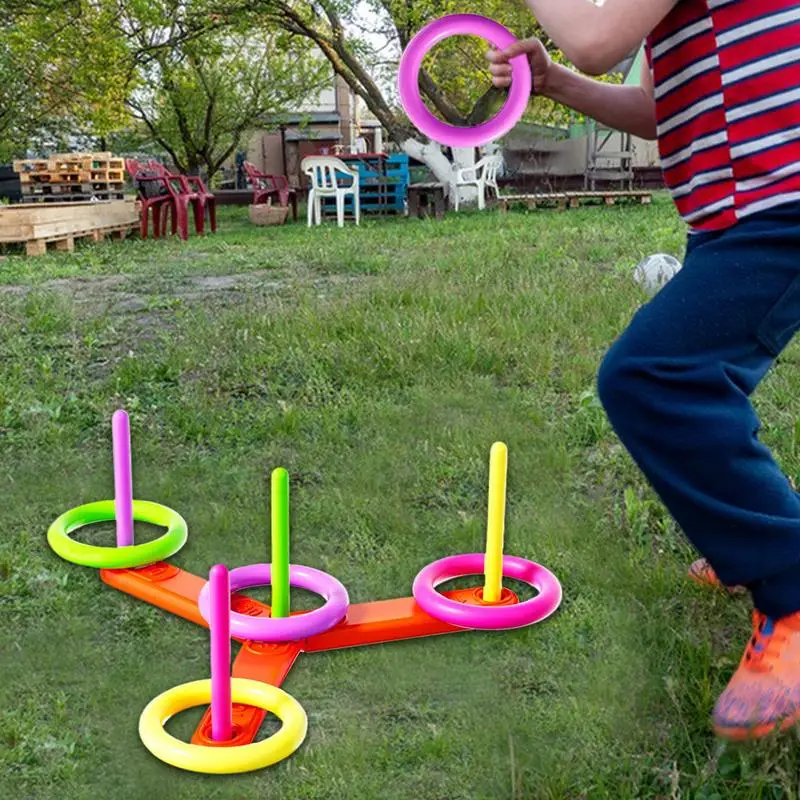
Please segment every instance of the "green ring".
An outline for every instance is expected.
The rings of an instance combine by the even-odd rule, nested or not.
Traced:
[[[129,569],[141,567],[169,558],[182,548],[188,537],[187,524],[179,514],[165,506],[153,502],[133,500],[133,520],[167,528],[167,532],[157,539],[141,544],[123,547],[104,547],[85,544],[71,539],[70,535],[79,529],[93,523],[116,521],[115,501],[101,501],[81,506],[66,512],[50,526],[47,536],[49,545],[55,553],[65,560],[75,564],[101,569]]]

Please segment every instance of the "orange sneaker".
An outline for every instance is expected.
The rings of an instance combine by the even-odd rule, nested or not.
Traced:
[[[714,729],[718,736],[735,741],[760,738],[772,732],[785,730],[800,719],[800,611],[777,621],[755,610],[753,616],[753,634],[737,670],[717,702],[713,714]]]
[[[745,591],[744,587],[738,586],[728,587],[721,582],[713,568],[706,559],[701,558],[695,561],[690,567],[688,572],[689,578],[699,585],[706,587],[710,587],[726,591],[730,594],[739,594]]]

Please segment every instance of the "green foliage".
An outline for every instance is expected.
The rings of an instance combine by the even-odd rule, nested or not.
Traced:
[[[25,127],[24,122],[27,117],[25,108],[27,97],[25,90],[25,83],[19,71],[14,68],[13,57],[9,43],[5,37],[0,36],[0,74],[2,78],[0,82],[0,162],[17,156],[19,144],[27,138],[27,134],[23,132]]]
[[[330,69],[321,57],[310,51],[305,42],[284,32],[273,33],[264,31],[251,34],[228,35],[212,34],[159,51],[153,62],[141,70],[140,88],[127,102],[135,118],[143,124],[141,132],[158,143],[182,170],[194,173],[201,167],[211,177],[238,147],[245,132],[263,116],[275,114],[295,106],[312,92],[331,82]]]
[[[130,127],[132,116],[147,126],[148,136],[172,154],[177,164],[193,169],[202,164],[212,172],[237,145],[243,132],[260,114],[277,112],[317,88],[323,77],[320,57],[310,52],[307,43],[284,32],[259,28],[252,32],[245,30],[250,16],[242,4],[223,16],[210,0],[72,0],[63,4],[44,0],[13,0],[13,13],[0,24],[0,159],[19,155],[37,138],[51,141],[78,133],[103,138]]]
[[[324,75],[319,62],[320,53],[357,91],[395,139],[402,140],[408,129],[388,87],[394,84],[396,62],[389,56],[392,47],[397,53],[425,23],[449,13],[471,11],[495,18],[520,37],[539,36],[559,63],[564,61],[523,3],[456,4],[454,0],[368,0],[367,6],[354,0],[299,0],[290,4],[268,0],[7,0],[8,12],[0,24],[0,159],[19,154],[38,137],[52,142],[77,133],[103,138],[124,129],[129,140],[155,140],[182,169],[215,171],[259,116],[287,109],[318,86]],[[491,89],[482,40],[458,36],[440,43],[427,57],[425,95],[439,114],[455,124],[476,123],[489,118],[503,100],[502,93]],[[572,113],[538,97],[529,105],[529,121],[565,125]],[[376,35],[389,41],[389,49],[375,47]],[[366,24],[363,15],[365,6],[372,13]]]
[[[424,64],[439,89],[465,116],[469,116],[475,105],[490,88],[490,77],[485,56],[487,45],[485,41],[476,37],[452,37],[438,44],[426,57]],[[537,37],[544,43],[554,60],[564,62],[564,56],[554,45],[524,3],[508,3],[501,0],[491,0],[488,4],[471,0],[467,2],[418,0],[410,6],[400,0],[385,3],[375,0],[389,13],[403,36],[414,33],[430,21],[446,14],[475,13],[489,17],[503,24],[519,38]],[[532,121],[551,122],[552,102],[538,99],[531,103],[530,116]],[[498,93],[487,111],[497,111],[504,97]]]
[[[322,45],[336,70],[352,79],[351,83],[395,138],[403,138],[403,130],[392,123],[403,116],[389,93],[377,88],[394,85],[397,64],[386,56],[390,49],[374,46],[376,37],[387,40],[398,54],[417,31],[430,21],[452,13],[476,13],[490,17],[505,25],[519,38],[538,37],[544,44],[554,61],[565,64],[564,58],[523,3],[505,3],[493,0],[487,4],[469,0],[466,4],[448,0],[368,0],[366,6],[371,14],[370,26],[365,26],[363,19],[363,4],[354,0],[305,0],[289,7],[266,0],[270,18],[290,30],[298,30]],[[441,42],[429,52],[422,66],[431,82],[421,84],[432,111],[453,124],[474,124],[485,120],[498,110],[505,96],[492,88],[485,53],[487,43],[475,37],[452,37]],[[526,117],[529,121],[547,124],[564,124],[577,117],[570,111],[545,98],[533,98]],[[610,76],[603,79],[616,82],[619,78]],[[359,73],[359,66],[368,77]]]
[[[120,125],[125,115],[123,103],[128,84],[129,56],[121,30],[117,26],[116,6],[108,0],[76,0],[61,4],[17,4],[16,12],[0,23],[0,115],[0,142],[6,141],[5,156],[21,150],[37,132],[52,136],[88,130],[101,137]]]
[[[487,46],[485,41],[476,37],[452,37],[438,44],[427,56],[423,64],[434,79],[439,90],[467,117],[490,88],[490,77],[485,56]],[[448,2],[448,13],[475,13],[487,15],[508,27],[520,39],[535,37],[541,40],[555,63],[570,65],[565,56],[552,42],[527,8],[522,5],[496,2],[488,4],[491,12],[487,13],[485,4],[468,3],[466,9],[462,3]],[[528,122],[551,125],[565,125],[574,120],[582,119],[572,111],[545,97],[533,97],[524,118]],[[498,110],[505,98],[499,92],[478,121],[482,121]],[[618,76],[603,76],[603,82],[619,82]]]

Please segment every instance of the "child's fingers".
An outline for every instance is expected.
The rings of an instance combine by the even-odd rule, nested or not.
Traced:
[[[503,50],[499,51],[502,61],[507,61],[513,58],[530,52],[531,43],[535,40],[517,40]]]
[[[486,58],[493,64],[503,64],[508,62],[508,58],[505,56],[505,51],[498,50],[493,48],[486,52]]]
[[[489,68],[490,73],[495,77],[511,77],[512,73],[512,69],[511,65],[504,63],[491,63]]]
[[[492,75],[492,83],[497,88],[504,89],[510,87],[512,76],[512,70],[511,66],[503,57],[503,52],[493,49],[486,54],[490,61],[489,70]]]

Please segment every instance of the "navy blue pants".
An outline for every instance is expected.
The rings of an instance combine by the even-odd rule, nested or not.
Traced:
[[[759,423],[749,398],[776,359],[800,327],[800,205],[794,203],[754,215],[725,231],[690,235],[683,268],[649,303],[642,307],[604,359],[598,377],[598,393],[616,433],[684,532],[727,585],[747,585],[757,609],[776,618],[800,610],[800,498],[758,437]]]

